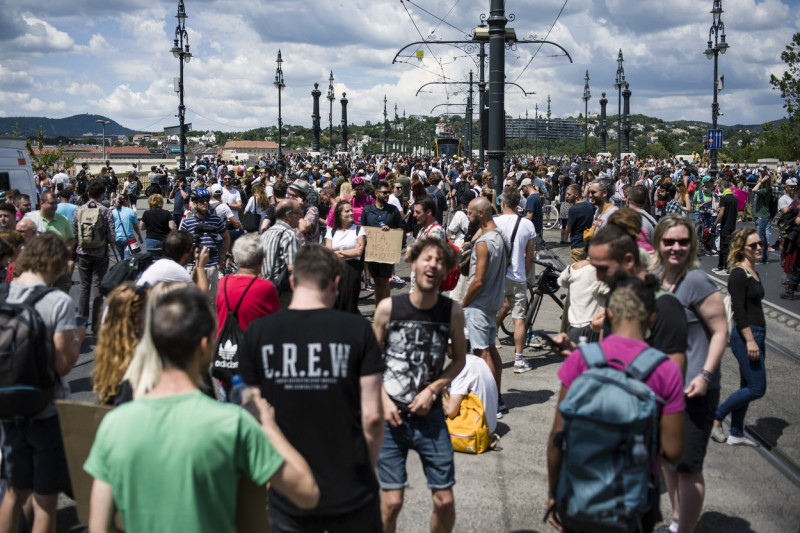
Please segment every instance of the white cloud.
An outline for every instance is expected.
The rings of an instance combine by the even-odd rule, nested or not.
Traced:
[[[473,69],[477,85],[478,68],[462,49],[431,43],[423,62],[390,64],[397,50],[409,43],[432,35],[435,40],[462,40],[489,10],[485,0],[463,0],[452,10],[452,0],[430,0],[420,3],[312,0],[273,0],[266,4],[243,3],[239,0],[193,0],[187,3],[187,29],[194,59],[185,66],[187,116],[197,129],[243,129],[277,123],[277,89],[273,86],[278,48],[282,51],[286,88],[282,95],[283,123],[311,125],[313,83],[320,83],[323,123],[327,122],[326,90],[331,69],[335,77],[334,123],[339,123],[341,92],[347,91],[350,122],[382,121],[384,95],[388,96],[388,113],[393,117],[396,102],[399,114],[426,114],[439,103],[464,101],[465,86],[432,85],[415,97],[418,88],[429,81],[466,80]],[[600,93],[607,92],[610,113],[616,113],[616,92],[613,87],[618,49],[623,49],[625,73],[632,89],[631,111],[671,119],[710,120],[712,64],[703,56],[711,20],[711,1],[675,0],[655,4],[631,0],[589,0],[568,3],[556,24],[552,25],[564,0],[517,0],[506,8],[517,17],[510,25],[521,39],[533,35],[559,43],[572,54],[572,65],[555,47],[521,44],[506,53],[506,78],[538,93],[525,98],[515,87],[506,90],[506,111],[513,116],[533,114],[535,104],[543,114],[550,94],[555,118],[582,112],[583,75],[588,68],[591,79],[590,112],[598,112]],[[6,40],[0,48],[0,114],[48,112],[62,115],[89,111],[103,113],[125,125],[154,129],[175,124],[178,99],[172,85],[180,64],[170,53],[176,23],[174,2],[161,1],[144,5],[136,1],[75,0],[67,5],[50,6],[45,0],[30,0],[10,6],[19,24],[1,24]],[[779,56],[800,23],[800,9],[794,0],[724,0],[728,53],[720,57],[720,71],[727,79],[721,98],[724,123],[756,123],[783,117],[780,98],[768,85],[769,74],[785,70]],[[443,23],[421,9],[447,19]]]

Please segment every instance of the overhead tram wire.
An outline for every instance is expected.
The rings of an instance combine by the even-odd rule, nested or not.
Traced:
[[[209,118],[187,107],[186,109],[199,117],[219,125],[228,127],[234,129],[234,130],[243,129],[243,125],[236,126],[220,122]],[[258,127],[264,127],[263,125]]]
[[[542,40],[547,40],[555,25],[559,19],[565,8],[569,0],[565,0],[555,19],[548,30],[547,34],[545,36]],[[544,43],[540,43],[539,46],[529,61],[514,81],[516,83],[524,73],[526,69],[527,69],[535,58],[538,53],[541,49]]]
[[[439,16],[427,10],[410,0],[404,0],[440,22],[434,29],[431,33],[435,32],[442,23],[466,35],[468,33],[450,23],[445,20],[453,10],[458,4],[461,0],[457,0],[444,16],[444,18],[439,17]]]
[[[412,24],[417,32],[419,36],[421,41],[426,42],[425,46],[431,54],[431,55],[440,67],[442,79],[446,79],[443,66],[441,62],[435,54],[428,43],[414,20],[405,3],[405,0],[400,0],[400,1]],[[445,90],[447,95],[447,89],[445,85]]]

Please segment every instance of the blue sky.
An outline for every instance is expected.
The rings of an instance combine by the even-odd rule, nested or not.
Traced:
[[[325,99],[331,69],[335,79],[334,123],[339,124],[342,92],[347,92],[349,122],[382,121],[384,94],[388,99],[388,113],[427,114],[439,103],[463,104],[465,93],[459,86],[434,85],[414,96],[420,86],[433,81],[468,79],[470,68],[477,74],[476,60],[462,50],[444,45],[425,47],[422,63],[409,56],[392,65],[393,56],[406,44],[423,39],[462,40],[488,12],[490,0],[272,0],[268,2],[185,0],[189,41],[194,58],[185,68],[187,119],[197,129],[243,130],[277,123],[277,90],[273,85],[277,52],[281,48],[286,87],[282,96],[283,123],[311,125],[313,83],[320,83],[322,125],[327,126],[328,103]],[[513,116],[534,115],[535,105],[545,114],[549,94],[554,118],[582,113],[584,76],[588,68],[591,92],[590,113],[599,111],[600,92],[607,92],[609,114],[616,114],[617,100],[614,85],[618,49],[623,49],[625,75],[632,91],[631,111],[668,119],[710,120],[713,63],[703,55],[711,22],[712,0],[567,0],[507,0],[505,9],[517,17],[509,24],[521,39],[534,36],[555,41],[571,53],[573,64],[556,47],[524,45],[506,51],[506,78],[536,93],[525,97],[516,87],[506,91],[506,110]],[[178,61],[170,53],[176,25],[177,1],[101,0],[0,0],[0,115],[63,117],[81,113],[103,114],[132,129],[150,131],[176,124],[177,97],[172,81],[178,74]],[[796,0],[722,0],[729,52],[720,57],[720,73],[725,75],[725,88],[720,97],[723,125],[760,123],[784,117],[780,95],[769,86],[769,75],[785,70],[779,55],[800,25],[800,3]]]

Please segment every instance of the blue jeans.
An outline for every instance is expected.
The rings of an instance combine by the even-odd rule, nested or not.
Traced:
[[[754,361],[748,358],[746,343],[738,327],[734,327],[730,336],[730,343],[731,349],[739,364],[740,376],[740,389],[733,393],[717,408],[715,419],[722,421],[730,412],[731,416],[730,435],[737,437],[743,437],[744,419],[750,402],[763,397],[766,391],[765,346],[766,331],[764,327],[750,326],[754,338],[759,348],[760,354],[759,359]]]
[[[379,455],[377,468],[381,489],[392,490],[404,489],[407,483],[406,461],[409,449],[414,449],[419,455],[427,481],[428,488],[432,490],[441,490],[449,488],[455,483],[454,454],[443,411],[440,406],[433,406],[425,417],[405,414],[401,426],[393,427],[385,422],[385,435]]]
[[[145,249],[152,254],[154,258],[158,258],[162,257],[161,247],[162,245],[162,239],[157,239],[145,238]]]
[[[763,218],[755,218],[755,227],[757,235],[759,236],[762,242],[762,256],[761,260],[763,263],[767,263],[771,236],[771,219],[767,217]]]
[[[128,245],[128,241],[124,240],[119,240],[114,242],[114,247],[117,253],[117,258],[121,260],[129,258],[131,256],[131,252]]]

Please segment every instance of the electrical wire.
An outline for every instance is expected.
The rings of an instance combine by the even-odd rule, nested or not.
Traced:
[[[187,106],[186,110],[191,112],[199,117],[219,125],[224,126],[231,128],[235,130],[241,130],[245,128],[242,125],[236,126],[220,122],[209,118],[203,115],[188,107]],[[260,128],[261,126],[257,126]]]
[[[446,15],[442,18],[416,4],[410,0],[404,0],[412,5],[417,8],[439,21],[439,23],[434,29],[431,33],[432,35],[441,24],[444,24],[464,34],[468,33],[450,23],[445,20],[456,6],[460,0],[456,0],[455,4],[448,11]]]
[[[404,0],[400,0],[400,1],[412,24],[420,37],[421,41],[426,41],[419,28],[413,18],[406,5]],[[442,79],[445,79],[444,69],[442,64],[431,48],[429,43],[426,42],[425,46],[431,54],[431,55],[440,67]],[[447,95],[447,88],[446,93]]]
[[[545,36],[542,40],[547,40],[548,36],[549,36],[564,10],[569,0],[565,0],[555,19],[548,30],[547,34]],[[540,43],[539,46],[531,58],[514,81],[516,83],[524,73],[525,71],[530,65],[535,58],[538,53],[541,49],[544,43]]]

